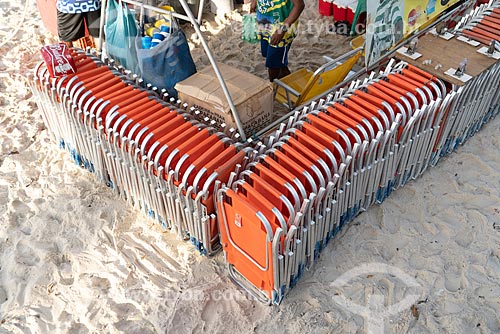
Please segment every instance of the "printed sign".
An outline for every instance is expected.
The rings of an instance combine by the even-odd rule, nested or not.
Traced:
[[[405,11],[404,18],[405,27],[404,31],[406,36],[425,24],[434,20],[444,11],[453,5],[459,2],[461,0],[404,0],[404,7]]]
[[[366,66],[369,66],[382,57],[391,49],[416,30],[436,19],[441,13],[461,0],[374,0],[372,1],[367,1],[367,26],[365,52]]]
[[[366,65],[369,66],[382,56],[395,45],[399,43],[404,37],[404,0],[386,0],[376,1],[367,1],[367,26],[365,52]]]

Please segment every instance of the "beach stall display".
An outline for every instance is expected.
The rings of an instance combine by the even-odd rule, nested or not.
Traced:
[[[156,87],[112,60],[84,50],[72,49],[71,54],[77,72],[55,77],[41,61],[30,81],[44,121],[60,146],[68,150],[75,162],[95,174],[97,180],[105,183],[131,205],[144,211],[160,225],[192,243],[202,254],[211,255],[222,248],[231,280],[266,304],[279,304],[305,271],[311,268],[327,244],[358,214],[383,201],[397,189],[417,178],[465,142],[500,112],[500,59],[495,34],[488,29],[500,14],[500,1],[491,1],[477,9],[452,31],[443,32],[436,29],[419,32],[413,43],[386,53],[369,71],[364,69],[352,74],[343,67],[343,81],[331,83],[332,87],[299,102],[295,101],[295,109],[276,121],[250,131],[240,113],[247,102],[266,111],[273,95],[270,86],[227,66],[216,63],[187,4],[181,0],[214,69],[205,69],[177,84],[178,98]],[[355,62],[362,51],[354,50],[344,58]],[[217,121],[213,115],[217,110],[230,118]],[[244,84],[232,79],[241,75],[248,78]],[[465,36],[477,38],[481,44],[475,45]],[[216,101],[227,100],[218,108]],[[232,126],[220,126],[229,120]]]

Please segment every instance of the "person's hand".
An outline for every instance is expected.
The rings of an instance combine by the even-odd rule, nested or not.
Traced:
[[[250,8],[249,12],[251,13],[255,13],[256,11],[257,4],[257,0],[252,0],[250,6]]]
[[[270,45],[277,45],[283,38],[285,34],[285,33],[278,29],[271,37]]]

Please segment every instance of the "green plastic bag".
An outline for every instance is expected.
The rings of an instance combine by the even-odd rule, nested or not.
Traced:
[[[130,70],[134,73],[140,75],[136,51],[135,40],[138,32],[134,14],[125,3],[124,5],[121,0],[110,0],[106,9],[106,21],[104,29],[106,40],[106,50],[109,56],[120,63],[124,67]]]
[[[258,38],[258,29],[256,16],[253,12],[253,14],[247,14],[243,15],[242,22],[242,40],[243,40],[250,43],[258,43],[259,39]]]

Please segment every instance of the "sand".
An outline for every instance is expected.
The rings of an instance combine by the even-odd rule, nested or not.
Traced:
[[[331,242],[313,268],[305,274],[279,307],[268,307],[250,299],[228,279],[222,253],[210,258],[200,256],[190,245],[163,231],[144,215],[129,207],[106,187],[97,183],[92,174],[74,165],[68,153],[60,150],[43,123],[26,80],[40,57],[38,50],[42,44],[56,41],[42,27],[34,1],[18,2],[9,0],[10,10],[1,9],[0,22],[1,53],[0,76],[0,333],[300,333],[367,333],[368,314],[354,314],[352,304],[382,303],[383,310],[407,296],[414,298],[390,314],[378,313],[386,333],[500,333],[500,159],[499,118],[495,119],[464,145],[417,180],[396,191],[381,205],[374,206],[359,216]],[[256,49],[239,41],[239,35],[213,21],[205,26],[210,46],[217,50],[217,59],[265,77],[266,73]],[[339,54],[349,47],[343,38],[328,35],[313,38],[303,35],[295,43],[290,56],[292,69],[302,66],[313,68],[321,64],[321,54]],[[313,2],[302,17],[320,22]],[[207,64],[199,49],[192,52],[195,60]],[[342,297],[352,306],[342,306]]]

